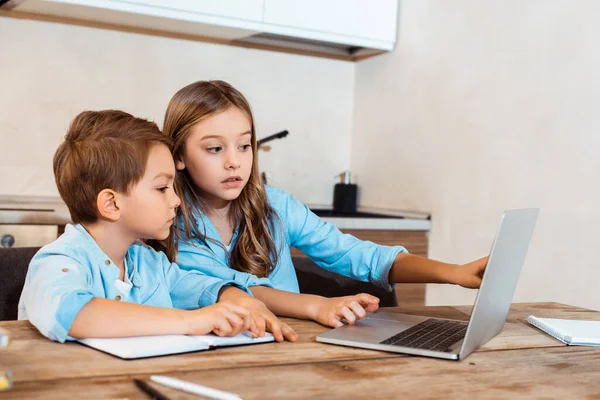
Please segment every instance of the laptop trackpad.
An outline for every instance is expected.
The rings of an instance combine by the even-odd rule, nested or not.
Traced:
[[[340,340],[344,340],[357,341],[367,343],[378,343],[427,319],[421,316],[415,316],[403,314],[382,312],[371,315],[362,321],[358,321],[353,325],[346,325],[320,335],[319,336],[323,338],[330,338]]]

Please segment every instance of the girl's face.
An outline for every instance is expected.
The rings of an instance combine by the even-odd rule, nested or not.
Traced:
[[[185,141],[183,154],[180,160],[176,160],[176,168],[180,170],[187,169],[202,197],[212,208],[221,208],[238,197],[250,177],[253,161],[253,153],[251,145],[251,124],[246,115],[236,107],[231,107],[227,110],[204,119],[192,127],[190,135]]]

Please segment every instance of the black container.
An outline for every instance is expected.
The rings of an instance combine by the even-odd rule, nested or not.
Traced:
[[[338,183],[334,185],[333,204],[333,211],[338,212],[351,213],[356,212],[357,206],[357,184],[343,183]]]

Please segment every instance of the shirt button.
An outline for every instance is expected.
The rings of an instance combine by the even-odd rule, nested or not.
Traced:
[[[107,266],[111,264],[111,261],[107,259],[104,263],[106,264],[104,265],[108,265]]]
[[[62,272],[66,272],[65,273],[69,271],[69,269],[67,268],[62,268]]]
[[[115,298],[116,301],[121,301],[122,297],[119,295],[118,294]]]

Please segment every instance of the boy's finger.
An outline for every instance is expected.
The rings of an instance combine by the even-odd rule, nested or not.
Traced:
[[[232,329],[226,318],[219,318],[215,323],[216,329],[213,330],[216,335],[221,336],[225,336],[229,335]]]
[[[251,315],[244,319],[245,324],[243,329],[251,332],[257,335],[257,331],[258,332],[254,318]]]
[[[266,323],[265,318],[260,315],[258,315],[254,314],[254,319],[257,331],[253,333],[256,333],[258,337],[263,337],[265,333],[266,329]]]
[[[245,325],[246,325],[245,321],[237,315],[232,313],[231,315],[227,316],[227,319],[231,327],[231,330],[228,335],[233,336],[234,336],[240,333],[245,329]]]
[[[230,303],[222,303],[227,307],[225,308],[241,316],[246,316],[250,314],[249,310],[243,307]]]
[[[267,320],[268,328],[274,336],[275,340],[279,342],[283,342],[284,340],[280,325],[277,319],[276,318]]]

